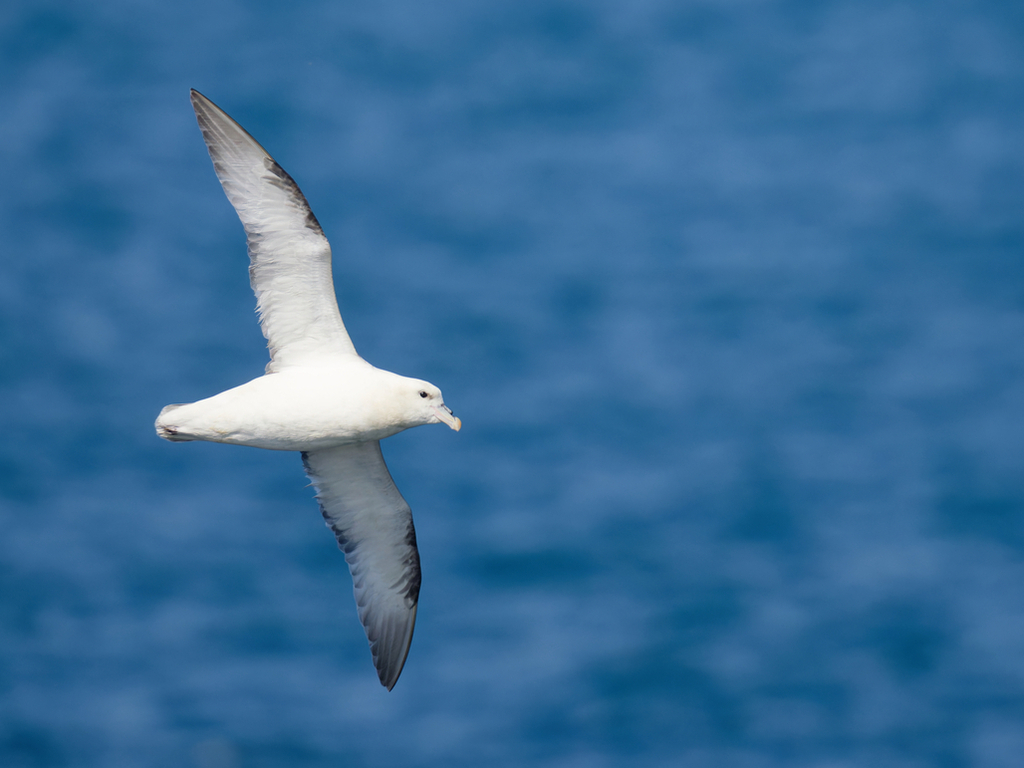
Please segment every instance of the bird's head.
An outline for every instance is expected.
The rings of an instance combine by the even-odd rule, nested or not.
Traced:
[[[461,421],[444,403],[442,394],[439,388],[423,380],[409,379],[409,387],[406,394],[410,404],[417,413],[422,424],[444,423],[455,431],[461,430]]]

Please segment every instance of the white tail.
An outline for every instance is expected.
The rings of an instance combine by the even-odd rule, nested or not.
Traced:
[[[164,407],[159,414],[155,424],[156,431],[159,437],[174,442],[183,442],[195,439],[179,435],[177,427],[167,421],[167,415],[186,404],[172,404]]]

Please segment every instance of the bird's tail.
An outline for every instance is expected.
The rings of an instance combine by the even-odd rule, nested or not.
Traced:
[[[181,435],[174,424],[172,419],[168,418],[171,413],[186,404],[172,404],[164,407],[159,414],[155,424],[156,431],[159,437],[174,442],[192,441],[194,438]]]

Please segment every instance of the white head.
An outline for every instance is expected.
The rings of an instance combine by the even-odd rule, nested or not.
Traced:
[[[417,420],[422,424],[444,423],[457,432],[461,428],[461,420],[453,415],[452,411],[444,403],[440,389],[426,381],[415,379],[405,379],[404,396],[417,414]]]

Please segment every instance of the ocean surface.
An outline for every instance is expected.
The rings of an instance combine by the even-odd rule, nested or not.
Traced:
[[[899,768],[1018,767],[1024,753],[1024,7],[1018,2],[749,0],[260,2],[67,2],[7,0],[0,11],[0,426],[0,764],[7,768],[548,767]],[[374,365],[436,382],[465,427],[416,429],[385,441],[387,463],[415,514],[424,574],[417,629],[404,675],[390,694],[377,683],[344,565],[295,454],[157,439],[151,424],[163,404],[200,399],[261,374],[267,358],[248,283],[243,231],[216,180],[187,98],[193,86],[241,121],[298,181],[333,244],[338,302],[359,352]]]

